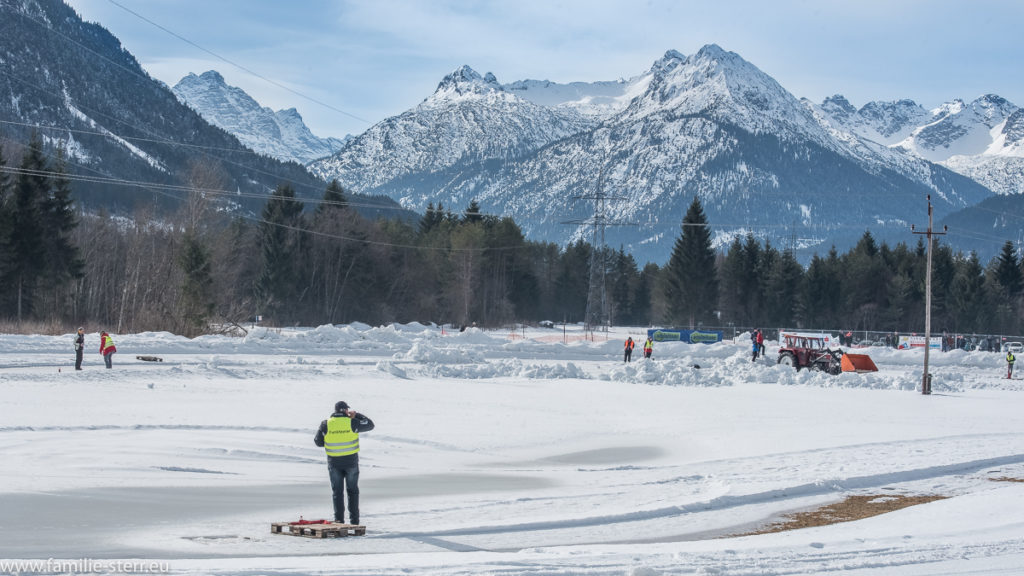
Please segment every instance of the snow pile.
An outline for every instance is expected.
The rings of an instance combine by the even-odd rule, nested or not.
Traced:
[[[484,379],[512,377],[517,377],[531,379],[563,379],[568,378],[585,379],[589,378],[586,372],[572,363],[556,364],[527,364],[515,359],[510,359],[473,365],[466,365],[456,366],[441,364],[426,364],[420,367],[419,373],[424,377],[441,378]]]
[[[397,366],[393,362],[387,361],[379,361],[375,367],[378,371],[404,379],[408,379],[408,376],[405,370]]]
[[[484,361],[482,354],[467,347],[436,347],[422,340],[417,340],[407,352],[397,353],[393,356],[397,360],[404,360],[419,363],[452,364],[476,364]]]
[[[679,360],[675,359],[655,361],[649,358],[635,362],[625,363],[607,373],[600,375],[600,379],[618,382],[624,382],[671,386],[703,386],[707,387],[732,386],[732,382],[728,380],[717,370],[704,370],[688,359]]]

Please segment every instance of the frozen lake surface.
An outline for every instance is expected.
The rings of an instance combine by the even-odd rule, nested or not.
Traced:
[[[95,558],[164,560],[173,573],[216,574],[661,574],[841,574],[848,575],[1017,574],[1024,562],[1024,384],[1006,378],[1002,354],[958,351],[932,354],[933,395],[919,394],[922,351],[868,350],[880,372],[831,376],[776,366],[771,342],[767,358],[751,364],[747,337],[711,345],[656,343],[654,360],[622,364],[622,342],[628,334],[643,342],[643,329],[618,328],[589,342],[577,331],[545,330],[443,333],[436,326],[351,326],[279,331],[257,329],[244,338],[206,337],[190,340],[162,332],[118,336],[113,370],[104,370],[98,354],[87,354],[85,371],[73,371],[72,337],[0,335],[0,554],[5,561]],[[270,522],[330,517],[330,490],[323,451],[312,444],[313,434],[338,399],[373,418],[377,428],[361,437],[362,537],[316,540],[270,534]],[[923,495],[942,499],[861,520],[767,534],[747,535],[793,514],[862,495],[883,499]],[[164,362],[141,362],[136,355],[158,355]],[[98,347],[98,335],[88,334],[87,351]]]

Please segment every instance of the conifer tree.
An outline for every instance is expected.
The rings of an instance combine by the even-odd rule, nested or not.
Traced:
[[[15,317],[20,322],[30,314],[33,308],[36,288],[43,271],[45,231],[43,220],[43,206],[50,193],[50,183],[47,174],[47,164],[42,148],[42,140],[34,132],[23,157],[15,188],[12,208],[10,241],[12,258],[11,277],[15,294]]]
[[[471,200],[469,205],[466,209],[463,216],[463,222],[469,224],[482,222],[483,218],[480,207],[477,201],[475,199]]]
[[[332,179],[325,190],[321,203],[317,206],[316,213],[318,216],[334,210],[343,210],[348,208],[346,195],[341,185],[336,179]]]
[[[78,221],[74,211],[74,204],[70,182],[67,176],[67,163],[63,148],[58,148],[53,170],[56,175],[53,180],[52,194],[43,200],[42,208],[44,266],[43,274],[46,290],[54,295],[52,315],[56,316],[66,311],[67,295],[64,290],[68,283],[79,278],[83,275],[84,262],[81,258],[79,248],[71,240],[73,232],[78,225]]]
[[[699,198],[695,197],[683,219],[681,236],[676,241],[671,257],[665,271],[666,276],[665,293],[670,321],[677,326],[687,325],[691,328],[697,327],[698,322],[711,323],[714,319],[714,313],[718,300],[718,285],[715,267],[715,254],[712,248],[710,230]]]
[[[720,289],[720,309],[722,313],[722,318],[730,322],[742,324],[747,322],[745,318],[743,281],[745,274],[744,249],[739,234],[733,240],[722,262],[719,281]]]
[[[290,185],[282,184],[277,187],[264,207],[259,228],[259,238],[261,254],[261,270],[256,287],[257,301],[262,312],[268,314],[278,322],[293,320],[299,294],[300,276],[297,269],[300,256],[303,227],[302,203],[295,199],[294,189]]]
[[[619,250],[614,254],[611,268],[610,291],[610,297],[612,314],[611,320],[613,324],[624,325],[635,325],[637,321],[634,310],[635,292],[635,287],[638,280],[638,272],[636,262],[632,255],[625,252],[621,245]]]
[[[803,316],[802,302],[800,295],[804,277],[804,271],[791,249],[785,249],[773,262],[765,280],[765,310],[770,313],[762,322],[774,327],[799,326]]]
[[[952,323],[950,327],[954,332],[971,332],[976,331],[982,326],[985,319],[984,312],[988,307],[984,301],[984,281],[985,273],[976,252],[972,252],[967,258],[961,257],[954,262],[956,270],[950,289],[950,302],[952,313]]]
[[[807,324],[833,330],[839,328],[839,307],[843,297],[842,293],[841,264],[837,249],[833,244],[826,259],[814,254],[805,275],[802,306]]]
[[[1005,297],[1009,300],[1015,299],[1021,292],[1024,282],[1019,261],[1015,247],[1012,241],[1006,241],[1002,248],[1001,253],[996,257],[995,278],[1005,292]]]
[[[214,296],[212,292],[213,281],[211,271],[210,252],[199,238],[196,230],[190,229],[184,233],[181,251],[178,258],[184,277],[182,285],[181,305],[184,322],[184,335],[190,337],[203,333],[207,327],[214,310]]]
[[[6,159],[3,153],[2,139],[0,139],[0,318],[9,313],[13,308],[12,290],[11,285],[12,267],[14,262],[13,253],[13,248],[11,244],[11,233],[13,226],[11,178],[6,170]]]

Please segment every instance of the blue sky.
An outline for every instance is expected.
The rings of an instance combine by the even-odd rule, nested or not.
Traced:
[[[912,99],[929,108],[958,97],[967,101],[992,92],[1024,107],[1024,43],[1019,41],[1024,2],[1016,0],[765,0],[761,1],[457,0],[302,0],[295,2],[251,0],[67,0],[85,19],[106,26],[153,76],[171,85],[188,73],[217,69],[229,84],[243,88],[263,105],[275,109],[296,107],[317,136],[356,135],[378,121],[411,108],[428,96],[446,74],[466,63],[480,73],[493,72],[502,83],[533,78],[558,82],[613,80],[641,74],[670,48],[690,55],[709,42],[738,54],[775,78],[794,95],[818,102],[835,93],[843,94],[858,107],[872,100]],[[202,50],[151,24],[132,11],[198,45]]]

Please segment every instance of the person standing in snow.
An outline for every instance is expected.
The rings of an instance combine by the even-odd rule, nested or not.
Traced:
[[[648,337],[645,342],[643,347],[644,357],[646,359],[650,359],[653,354],[653,343],[652,338]]]
[[[329,474],[333,495],[334,519],[335,523],[344,523],[345,507],[345,497],[347,493],[350,524],[359,525],[359,490],[358,486],[359,472],[358,454],[359,450],[359,433],[373,430],[374,424],[368,417],[355,411],[344,401],[340,401],[335,404],[333,415],[322,422],[314,439],[316,446],[325,448],[327,456]]]
[[[100,352],[104,359],[105,365],[107,369],[112,368],[112,355],[117,351],[113,341],[106,331],[101,331],[101,338]]]
[[[763,357],[765,353],[764,336],[762,331],[759,328],[756,333],[756,342],[758,350],[758,355]]]
[[[76,354],[75,370],[82,370],[82,366],[84,350],[84,327],[79,327],[77,331],[77,335],[75,340],[74,347]]]
[[[624,362],[631,362],[631,355],[633,350],[635,346],[635,343],[631,337],[628,337],[625,343],[624,348]]]
[[[752,338],[752,362],[756,362],[759,354],[760,348],[756,340],[756,338]]]
[[[1008,379],[1012,378],[1012,374],[1013,366],[1015,361],[1015,357],[1012,351],[1008,350],[1006,355],[1007,369],[1007,374],[1006,378]]]

